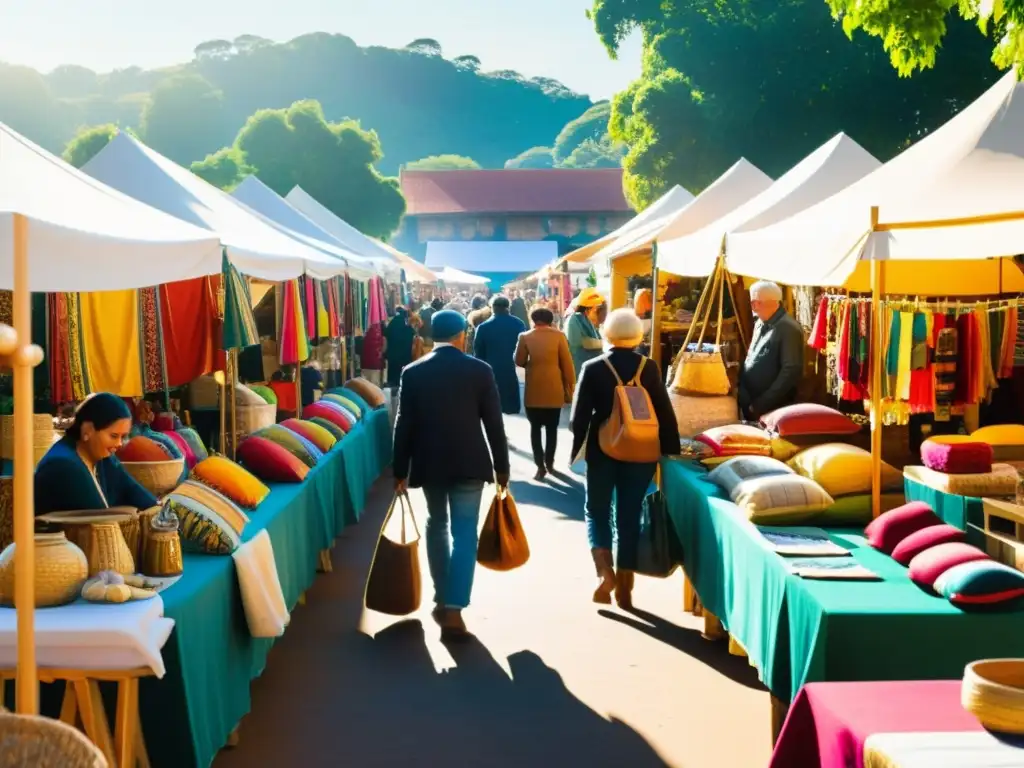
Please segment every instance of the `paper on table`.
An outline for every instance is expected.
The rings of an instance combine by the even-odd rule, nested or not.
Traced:
[[[878,575],[861,565],[853,557],[802,557],[791,559],[783,559],[784,563],[791,572],[803,578],[814,579],[843,580],[879,580]]]
[[[766,545],[780,555],[787,555],[811,557],[846,556],[850,554],[848,550],[831,540],[824,529],[812,527],[787,527],[755,526]]]

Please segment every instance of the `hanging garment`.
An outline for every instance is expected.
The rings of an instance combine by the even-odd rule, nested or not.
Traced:
[[[895,398],[904,401],[910,401],[910,381],[911,361],[913,345],[913,330],[914,312],[900,312],[900,334],[898,352],[898,362]]]
[[[816,350],[823,351],[827,348],[829,299],[823,296],[820,300],[817,307],[808,341],[808,346]]]
[[[133,290],[80,293],[80,310],[82,341],[87,374],[92,392],[109,392],[126,398],[144,395],[140,351],[138,293]]]
[[[159,290],[160,324],[162,333],[167,386],[172,388],[184,385],[215,369],[215,354],[217,346],[218,332],[216,289],[213,278],[205,277],[160,285]]]
[[[1013,377],[1014,357],[1016,339],[1015,330],[1018,326],[1018,307],[1012,306],[1007,309],[1007,315],[1004,334],[999,374],[999,378],[1007,379]]]
[[[952,409],[955,401],[958,376],[957,371],[957,356],[959,349],[957,323],[953,315],[940,315],[935,318],[935,391],[936,406],[935,415],[936,421],[949,421],[952,414]]]
[[[143,389],[144,393],[161,392],[166,388],[166,379],[160,317],[159,294],[156,287],[141,289],[138,292],[139,322],[139,337],[141,341],[141,365],[143,380]]]

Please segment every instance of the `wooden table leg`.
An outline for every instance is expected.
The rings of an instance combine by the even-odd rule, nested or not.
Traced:
[[[65,691],[59,718],[62,722],[77,728],[78,716],[78,707],[75,687],[73,683],[69,681],[65,683]]]
[[[239,730],[241,725],[237,725],[230,733],[227,740],[226,747],[232,748],[237,747],[240,741]]]
[[[333,573],[333,568],[331,556],[331,551],[327,549],[320,551],[319,558],[319,570],[324,573]]]
[[[306,604],[306,592],[302,592],[298,598],[298,605],[303,606]]]
[[[687,577],[684,570],[683,575],[683,611],[690,613],[694,611],[696,604],[696,594],[690,581]]]
[[[703,612],[704,622],[704,629],[702,633],[702,637],[707,640],[718,640],[722,639],[727,635],[721,621],[715,616],[706,610]]]
[[[97,681],[82,678],[73,680],[76,696],[80,710],[84,729],[86,734],[94,744],[104,755],[111,766],[116,765],[113,741],[104,709]]]
[[[730,634],[729,637],[729,645],[728,652],[732,655],[746,658],[748,655],[742,645]]]
[[[771,707],[771,723],[772,745],[775,746],[788,713],[789,705],[781,700],[770,694]]]
[[[138,706],[138,678],[126,678],[118,681],[117,704],[115,722],[115,734],[119,768],[136,768],[136,761],[137,729],[139,717]]]
[[[151,768],[151,764],[149,759],[147,750],[141,725],[141,721],[137,715],[136,746],[136,751],[138,768]]]

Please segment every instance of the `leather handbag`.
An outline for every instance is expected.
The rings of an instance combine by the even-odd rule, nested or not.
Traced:
[[[367,609],[395,616],[405,616],[418,610],[421,604],[422,582],[419,558],[420,533],[413,514],[412,505],[407,493],[400,493],[395,496],[384,519],[371,565],[364,597],[364,603]],[[397,506],[401,516],[401,541],[395,541],[387,536],[386,531]],[[414,534],[410,539],[407,527],[407,516]]]
[[[636,572],[653,577],[664,578],[674,573],[680,562],[677,550],[673,545],[676,536],[668,512],[665,499],[661,491],[656,491],[645,498],[642,511],[638,544]]]
[[[486,568],[497,571],[508,571],[520,567],[528,561],[530,554],[529,546],[517,512],[515,501],[507,488],[498,488],[479,536],[477,562]]]

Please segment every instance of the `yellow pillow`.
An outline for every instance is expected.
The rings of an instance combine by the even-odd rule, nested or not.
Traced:
[[[788,461],[803,449],[803,448],[792,443],[780,437],[776,437],[771,440],[771,457],[783,461]]]
[[[817,482],[833,497],[871,493],[871,454],[862,448],[844,443],[827,443],[805,449],[787,463],[800,474]],[[882,491],[899,490],[903,487],[903,473],[882,461]]]
[[[736,458],[735,456],[711,456],[699,460],[702,466],[711,469],[731,459]]]
[[[977,439],[971,436],[956,434],[945,434],[943,435],[929,435],[927,439],[935,443],[948,445],[978,442],[984,442],[986,441]]]
[[[816,482],[797,474],[776,474],[751,478],[736,485],[731,492],[732,501],[746,514],[752,523],[779,525],[798,524],[811,518],[834,504],[833,498]]]
[[[357,420],[362,418],[362,410],[353,400],[335,393],[327,393],[320,398],[330,402],[334,402],[351,411]]]
[[[1024,425],[1010,424],[992,425],[977,430],[970,435],[970,441],[987,443],[994,446],[1019,445],[1024,445]]]
[[[243,508],[254,509],[269,495],[270,489],[254,475],[239,465],[224,457],[212,456],[198,463],[192,470],[191,477],[218,491]]]

